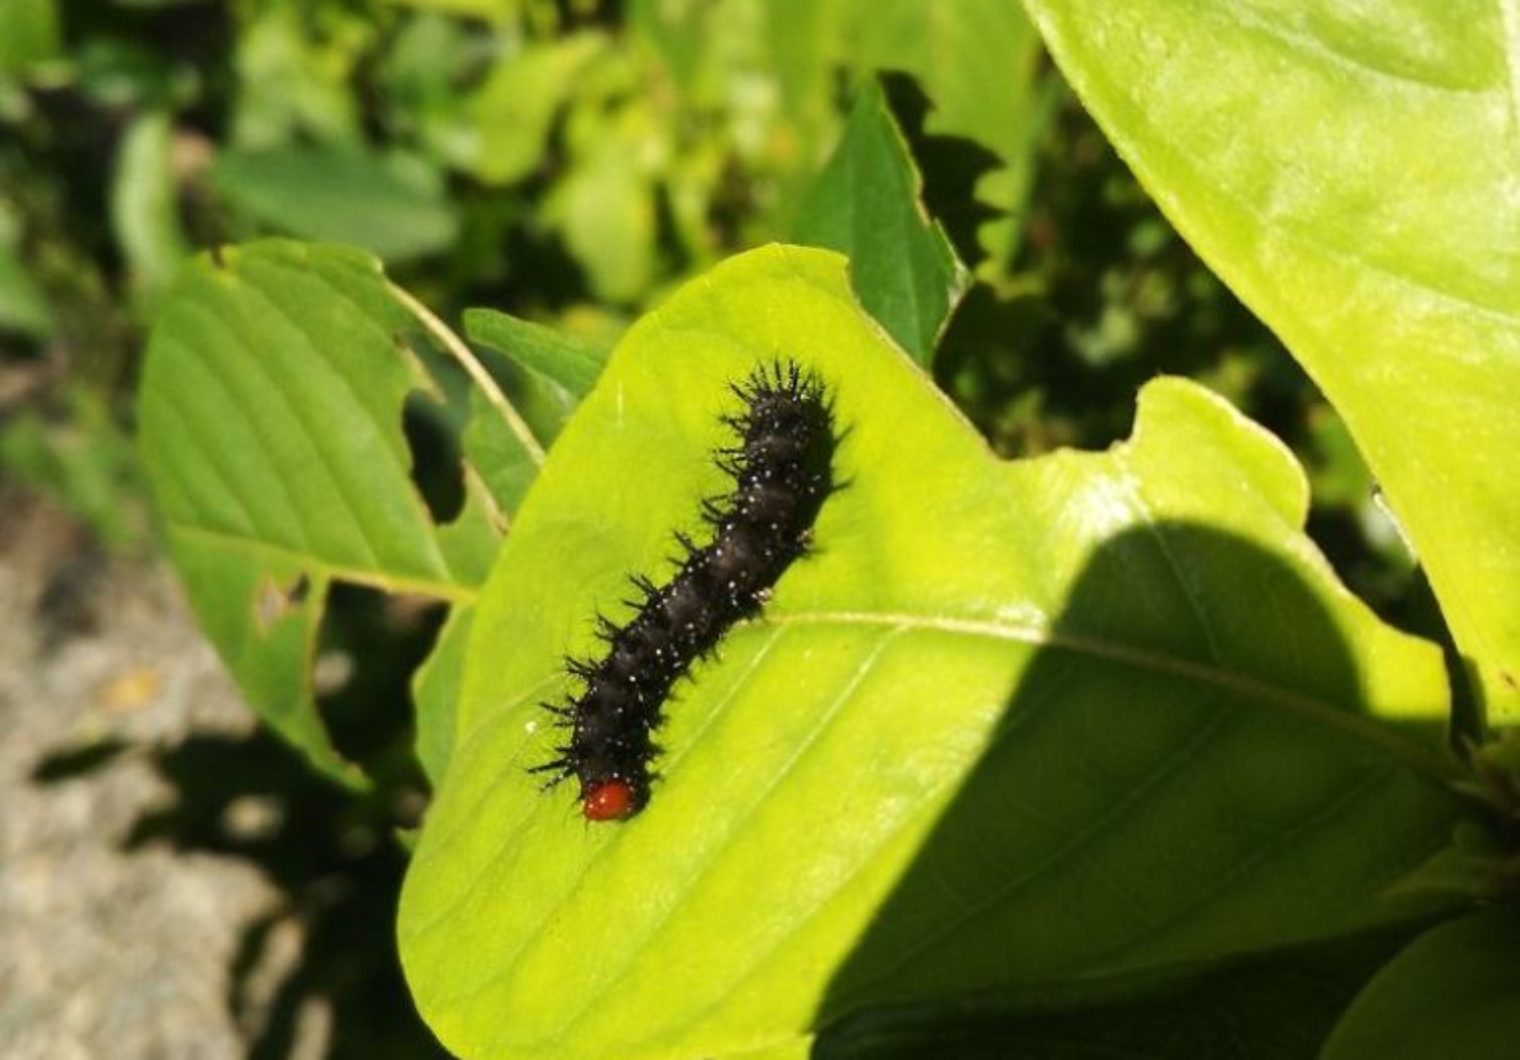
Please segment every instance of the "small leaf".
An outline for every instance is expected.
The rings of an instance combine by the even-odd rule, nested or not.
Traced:
[[[938,338],[970,279],[938,223],[928,218],[921,200],[921,180],[907,146],[877,82],[872,78],[862,87],[836,153],[820,175],[802,209],[794,236],[798,243],[840,251],[850,258],[852,281],[862,304],[919,364],[931,363]]]
[[[112,219],[118,241],[131,271],[132,282],[149,299],[164,289],[190,251],[180,223],[171,163],[174,130],[170,115],[160,111],[141,114],[126,132],[121,143],[112,191]]]
[[[464,313],[464,330],[471,341],[498,351],[562,395],[566,416],[589,393],[605,364],[609,351],[578,339],[564,332],[489,309],[470,309]]]
[[[531,43],[500,61],[471,100],[470,109],[478,132],[471,171],[485,183],[508,183],[527,177],[541,164],[552,121],[574,89],[577,73],[607,47],[606,37],[596,32],[579,32],[550,41]]]
[[[478,469],[484,485],[503,514],[508,515],[517,509],[537,473],[545,440],[533,435],[533,446],[525,445],[521,434],[497,414],[497,402],[506,402],[499,388],[493,393],[477,387],[470,392],[470,417],[462,438],[464,454]]]
[[[856,69],[905,71],[916,76],[933,106],[925,129],[932,134],[970,138],[990,149],[1006,166],[985,176],[977,186],[978,197],[1005,215],[983,227],[979,239],[990,255],[984,269],[996,278],[1010,270],[1023,228],[1021,218],[1033,179],[1035,154],[1061,89],[1054,79],[1040,76],[1040,38],[1019,4],[998,0],[958,0],[954,3],[923,3],[919,0],[850,0],[845,6],[849,13],[843,56]]]
[[[489,309],[470,309],[463,316],[468,337],[487,353],[481,360],[491,368],[490,356],[497,355],[526,372],[532,383],[517,390],[523,404],[525,416],[536,409],[542,414],[531,418],[535,436],[546,449],[594,382],[607,358],[607,351],[580,341],[562,332]],[[514,511],[537,471],[537,464],[522,460],[521,447],[502,419],[489,413],[489,389],[479,386],[470,398],[474,412],[464,438],[465,451],[482,471],[487,484],[504,508]]]
[[[1028,0],[1055,57],[1086,105],[1169,217],[1205,259],[1284,341],[1342,415],[1418,553],[1462,653],[1469,659],[1492,718],[1520,722],[1520,499],[1513,473],[1520,432],[1513,395],[1520,391],[1520,186],[1515,177],[1520,140],[1515,75],[1520,56],[1512,9],[1496,3],[1415,4],[1391,0],[1352,4],[1283,5],[1241,0]]]
[[[420,11],[441,12],[464,17],[476,18],[495,23],[501,23],[517,15],[521,5],[519,0],[401,0],[403,5]]]
[[[510,401],[492,371],[422,305],[399,288],[391,291],[450,346],[456,360],[467,369],[472,385],[468,393],[469,414],[462,438],[463,452],[470,467],[492,499],[500,519],[498,529],[506,530],[506,519],[515,512],[544,458],[544,451],[551,437],[535,432],[522,413]]]
[[[1435,927],[1413,943],[1374,978],[1338,1025],[1322,1053],[1323,1060],[1363,1060],[1370,1057],[1397,1057],[1401,1060],[1455,1060],[1459,1058],[1510,1056],[1520,1038],[1520,980],[1516,974],[1516,954],[1520,952],[1520,910],[1503,906]]]
[[[400,260],[440,251],[453,242],[458,222],[437,173],[354,148],[298,146],[245,151],[232,149],[219,156],[212,173],[216,188],[235,205],[257,219],[284,232],[311,239],[348,243],[369,249],[386,260]]]
[[[328,11],[322,19],[314,19],[308,11],[284,5],[262,5],[241,15],[233,41],[237,88],[225,140],[240,150],[274,148],[308,139],[318,143],[359,145],[363,142],[361,106],[363,94],[354,90],[361,75],[357,63],[382,32],[380,23],[357,12]]]
[[[738,257],[689,285],[632,328],[555,446],[485,587],[467,651],[453,754],[405,882],[399,927],[404,965],[421,1012],[449,1048],[466,1058],[800,1055],[820,1028],[879,1005],[941,1005],[1117,974],[1146,977],[1347,933],[1409,914],[1380,893],[1439,849],[1467,810],[1444,786],[1451,767],[1439,751],[1408,742],[1366,714],[1447,695],[1439,650],[1384,626],[1338,584],[1302,532],[1308,489],[1290,455],[1272,437],[1193,384],[1163,379],[1143,391],[1133,439],[1104,453],[1063,453],[1002,463],[854,301],[840,257],[775,246]],[[673,530],[701,533],[696,500],[724,489],[710,453],[725,441],[731,382],[776,357],[794,358],[829,381],[842,434],[835,475],[846,486],[826,502],[816,527],[817,552],[785,573],[762,617],[728,633],[718,659],[697,666],[670,703],[651,805],[626,825],[586,825],[570,791],[542,792],[527,768],[552,758],[555,734],[540,703],[571,691],[562,656],[594,653],[594,614],[616,610],[630,574],[669,575]]]
[[[657,220],[654,184],[639,163],[646,131],[641,128],[628,129],[614,124],[600,139],[578,151],[568,172],[545,202],[545,217],[557,226],[572,256],[585,269],[590,287],[602,301],[629,303],[644,294],[654,275]]]
[[[412,303],[387,284],[377,261],[359,252],[271,240],[194,259],[166,298],[152,337],[140,398],[140,447],[164,522],[170,553],[205,630],[255,710],[327,772],[354,783],[360,779],[334,748],[313,700],[311,667],[314,641],[330,587],[335,580],[457,603],[470,603],[496,548],[498,531],[484,491],[466,475],[466,506],[453,523],[435,526],[410,476],[412,458],[402,431],[403,404],[412,391],[436,386],[398,336],[420,325]],[[420,322],[437,333],[441,326],[429,316]],[[433,751],[447,741],[432,735]]]

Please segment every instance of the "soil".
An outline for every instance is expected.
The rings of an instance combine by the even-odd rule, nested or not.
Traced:
[[[130,848],[135,824],[171,801],[175,793],[153,766],[153,752],[197,732],[244,737],[254,722],[191,620],[169,574],[159,563],[107,558],[91,546],[88,532],[46,504],[10,491],[0,501],[0,742],[0,1052],[13,1060],[67,1060],[102,1057],[213,1058],[244,1056],[247,1048],[228,1006],[229,972],[245,923],[276,909],[282,896],[254,865],[214,856],[178,853],[162,842]]]

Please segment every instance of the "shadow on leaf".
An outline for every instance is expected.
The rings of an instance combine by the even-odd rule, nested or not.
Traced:
[[[818,1057],[1096,1055],[1313,1057],[1341,1011],[1402,938],[1410,915],[1378,910],[1378,895],[1444,840],[1451,814],[1429,779],[1397,754],[1376,721],[1351,718],[1365,701],[1361,677],[1322,587],[1312,587],[1293,566],[1246,540],[1203,525],[1163,522],[1115,536],[1090,560],[1047,638],[1024,671],[988,747],[832,982],[818,1016]]]

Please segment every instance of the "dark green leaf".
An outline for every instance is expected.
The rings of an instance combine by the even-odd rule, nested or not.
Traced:
[[[958,0],[952,3],[925,3],[920,0],[849,0],[843,5],[849,13],[842,54],[855,69],[905,71],[917,77],[933,106],[926,128],[932,134],[970,138],[990,149],[1005,165],[982,178],[977,187],[978,197],[1004,215],[982,227],[981,242],[991,256],[984,269],[994,278],[1008,274],[1022,233],[1022,216],[1033,178],[1035,155],[1060,92],[1058,81],[1040,75],[1042,52],[1038,35],[1019,4],[996,0]]]
[[[851,279],[863,305],[919,364],[931,363],[939,336],[966,287],[969,278],[940,226],[926,215],[921,199],[921,181],[905,141],[874,78],[862,86],[840,144],[805,201],[794,236],[798,243],[844,252],[851,261]]]
[[[1396,1057],[1400,1060],[1462,1060],[1513,1055],[1520,1040],[1520,977],[1517,973],[1517,956],[1520,952],[1520,910],[1503,906],[1434,928],[1408,947],[1373,980],[1337,1027],[1323,1054],[1323,1060],[1362,1060],[1379,1057]]]
[[[1236,1060],[1316,1060],[1328,1033],[1357,992],[1395,951],[1398,937],[1379,934],[1271,955],[1197,975],[1178,974],[1172,981],[1083,984],[1077,992],[1083,1002],[1074,1002],[1069,992],[1025,997],[1022,1004],[969,1003],[963,1007],[869,1013],[823,1036],[813,1054],[815,1060],[900,1060],[945,1056],[961,1060],[1001,1060],[1010,1056],[1045,1060],[1202,1060],[1224,1056]]]

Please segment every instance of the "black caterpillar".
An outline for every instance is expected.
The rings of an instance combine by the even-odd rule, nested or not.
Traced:
[[[555,774],[548,786],[576,776],[585,818],[595,821],[626,819],[646,805],[652,776],[649,765],[658,750],[652,739],[673,685],[696,660],[709,656],[730,626],[758,613],[786,568],[810,549],[813,525],[826,498],[833,491],[832,458],[836,444],[831,401],[819,376],[788,360],[756,369],[743,383],[730,386],[745,407],[722,421],[738,435],[738,444],[717,450],[714,457],[736,486],[728,496],[701,501],[701,517],[713,530],[711,542],[700,544],[677,532],[679,570],[663,585],[634,575],[639,599],[625,601],[636,613],[621,626],[599,614],[597,635],[607,647],[599,660],[566,659],[567,670],[584,684],[583,690],[563,704],[544,704],[570,734],[554,759],[530,770]]]

